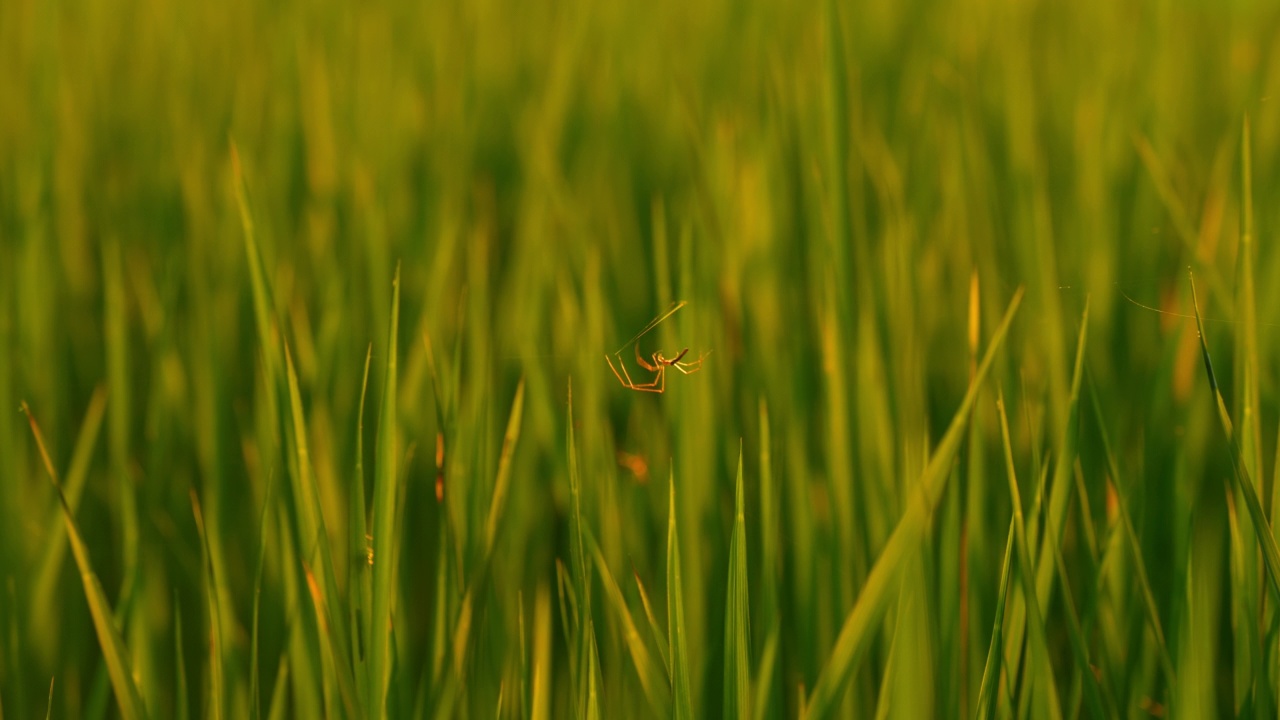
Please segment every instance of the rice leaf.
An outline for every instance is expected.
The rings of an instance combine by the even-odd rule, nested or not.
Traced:
[[[806,704],[805,717],[827,717],[833,710],[859,662],[875,636],[879,621],[897,588],[898,575],[908,555],[918,550],[930,515],[942,494],[971,409],[982,384],[1008,331],[1023,295],[1020,288],[1015,294],[993,336],[976,374],[949,427],[932,455],[919,483],[920,494],[912,499],[870,572],[854,606],[846,617],[831,655],[820,673]]]
[[[1172,659],[1169,651],[1154,594],[1151,587],[1139,539],[1128,508],[1128,499],[1120,484],[1118,465],[1112,450],[1096,386],[1090,377],[1089,387],[1105,458],[1113,487],[1124,535],[1132,557],[1147,621],[1155,637],[1161,666],[1169,688],[1176,687],[1176,680]]]
[[[147,716],[145,707],[134,681],[128,649],[114,620],[112,609],[93,570],[88,552],[74,520],[72,512],[47,449],[39,427],[27,404],[24,400],[20,406],[27,419],[49,478],[57,493],[67,534],[80,575],[91,616],[122,717],[126,720],[136,720]]]
[[[660,716],[669,714],[671,701],[668,685],[663,681],[660,667],[650,654],[640,634],[622,591],[609,569],[603,554],[594,539],[588,534],[588,542],[593,559],[608,598],[622,627],[624,641],[644,693],[655,715]]]
[[[676,495],[674,483],[674,472],[673,467],[669,477],[669,508],[666,563],[668,628],[671,663],[671,684],[673,695],[673,719],[678,720],[692,720],[695,716],[692,704],[690,672],[686,638],[681,571],[676,513]]]
[[[396,446],[397,422],[397,347],[400,295],[400,271],[398,265],[393,282],[392,310],[387,345],[387,357],[377,442],[373,504],[373,563],[372,612],[370,620],[368,666],[369,670],[367,719],[376,720],[385,716],[390,671],[391,653],[390,639],[395,575],[394,559],[397,554],[396,501],[399,493]]]
[[[983,672],[975,718],[994,718],[998,702],[998,689],[999,679],[1002,673],[1004,616],[1015,537],[1015,523],[1011,517],[1001,573],[992,633]]]
[[[751,717],[750,642],[748,576],[744,505],[742,450],[740,442],[735,498],[735,517],[731,538],[725,617],[725,646],[724,717]]]
[[[666,633],[663,629],[655,613],[646,589],[638,574],[633,568],[632,576],[644,610],[650,629],[651,634],[657,647],[664,671],[669,679],[670,673],[669,647]]]
[[[1243,496],[1252,522],[1255,536],[1262,550],[1263,558],[1275,597],[1280,602],[1280,551],[1277,547],[1275,536],[1262,510],[1255,485],[1249,476],[1248,471],[1240,456],[1231,420],[1214,374],[1195,291],[1194,277],[1191,277],[1193,304],[1202,355],[1211,390],[1215,398],[1220,424],[1226,437],[1234,472],[1229,475],[1238,491]]]

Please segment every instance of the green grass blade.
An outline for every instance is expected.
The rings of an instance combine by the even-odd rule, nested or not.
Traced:
[[[672,468],[669,480],[669,508],[666,563],[668,630],[671,661],[671,684],[673,691],[673,719],[678,720],[692,720],[695,716],[692,703],[690,671],[686,638],[681,571],[676,513],[676,494],[674,484],[674,472]]]
[[[1038,562],[1034,567],[1037,595],[1041,608],[1045,608],[1049,604],[1055,572],[1055,565],[1052,555],[1055,547],[1061,543],[1071,496],[1072,477],[1077,451],[1080,386],[1082,382],[1090,304],[1087,297],[1081,318],[1068,405],[1068,422],[1060,442],[1051,480],[1044,527],[1038,536],[1034,531],[1027,536],[1034,550],[1035,541],[1040,543]]]
[[[662,669],[650,654],[641,636],[621,589],[609,569],[603,554],[594,539],[588,535],[588,544],[607,596],[622,627],[624,641],[645,695],[649,702],[655,716],[669,715],[671,702],[668,685],[663,679]]]
[[[280,363],[276,329],[274,306],[250,209],[246,184],[236,146],[233,141],[230,148],[233,170],[233,188],[241,223],[247,259],[249,264],[254,315],[260,349],[263,354],[264,370],[269,383],[275,381]],[[274,397],[267,397],[269,403]]]
[[[1120,517],[1123,533],[1133,561],[1146,619],[1156,640],[1160,663],[1170,689],[1176,687],[1176,679],[1172,658],[1169,651],[1154,594],[1149,580],[1140,542],[1129,511],[1127,496],[1121,487],[1118,465],[1111,447],[1109,437],[1096,386],[1090,377],[1089,387],[1096,421]]]
[[[519,439],[523,414],[525,384],[523,376],[518,384],[512,405],[505,434],[492,497],[485,527],[485,542],[484,551],[486,559],[481,565],[487,565],[489,557],[492,551],[502,517],[509,489],[513,456]]]
[[[777,504],[778,495],[772,472],[772,444],[767,403],[762,396],[759,402],[760,446],[760,525],[762,529],[761,556],[762,575],[758,586],[762,594],[761,619],[765,642],[756,679],[756,689],[753,705],[755,717],[760,720],[771,715],[770,707],[774,683],[780,631],[779,588],[781,583],[779,559],[781,543]]]
[[[732,533],[725,612],[725,644],[724,717],[750,718],[751,685],[749,601],[742,458],[742,451],[740,443],[735,496],[735,516]]]
[[[975,717],[984,719],[993,717],[996,709],[999,679],[1002,672],[1004,615],[1015,537],[1015,524],[1011,517],[1001,572],[992,633],[983,672]]]
[[[375,720],[384,717],[390,672],[391,650],[390,641],[395,575],[394,559],[397,555],[397,530],[394,523],[398,490],[396,438],[397,432],[397,345],[400,297],[400,272],[397,266],[393,286],[391,321],[388,331],[387,355],[380,420],[378,429],[373,504],[373,565],[372,612],[370,621],[368,666],[369,670],[369,701],[366,717]]]
[[[268,520],[270,513],[274,480],[268,483],[259,520],[259,551],[255,566],[252,608],[250,651],[250,719],[257,720],[261,716],[260,685],[259,675],[260,669],[260,615],[262,586],[266,556]]]
[[[1226,436],[1234,471],[1230,476],[1237,489],[1243,496],[1252,522],[1255,536],[1262,550],[1263,558],[1276,598],[1280,602],[1280,551],[1277,547],[1275,536],[1262,510],[1255,486],[1240,456],[1231,420],[1214,374],[1195,291],[1194,276],[1191,280],[1194,309],[1202,356],[1212,392],[1214,396],[1221,426]]]
[[[568,471],[570,495],[570,536],[571,568],[580,614],[580,623],[584,624],[591,614],[590,585],[586,555],[585,534],[582,515],[581,485],[578,467],[577,454],[573,422],[573,408],[572,385],[570,380],[568,391],[568,412],[567,435]]]
[[[55,625],[57,619],[51,614],[57,606],[54,599],[58,591],[58,580],[65,557],[67,544],[67,534],[55,515],[49,524],[50,530],[45,542],[44,553],[38,568],[31,601],[31,621],[36,630],[37,637],[57,637]],[[88,470],[100,431],[107,403],[107,390],[100,386],[91,398],[74,447],[68,472],[63,486],[68,505],[73,515],[77,511],[88,476]],[[61,514],[60,508],[54,512]]]
[[[544,585],[539,587],[535,601],[535,614],[532,691],[531,689],[529,720],[549,720],[551,703],[552,647],[552,614],[550,590]]]
[[[210,687],[210,704],[212,716],[216,720],[223,717],[223,705],[225,698],[224,638],[221,622],[221,611],[218,598],[221,594],[221,590],[209,549],[208,537],[198,495],[193,487],[189,492],[193,515],[201,541],[205,574],[206,599],[211,625],[210,640],[211,644],[209,669]]]
[[[670,672],[669,645],[666,632],[662,628],[651,603],[648,593],[638,574],[633,570],[632,575],[652,636],[657,647],[663,670],[669,678]]]
[[[328,675],[336,682],[346,717],[357,718],[361,716],[356,707],[356,699],[349,668],[351,667],[349,660],[343,653],[332,622],[334,615],[325,599],[325,595],[309,565],[304,562],[303,568],[321,637],[322,665]]]
[[[372,343],[367,348],[357,414],[354,475],[349,490],[348,515],[348,575],[347,582],[350,642],[357,692],[362,702],[367,702],[369,695],[368,674],[365,643],[368,633],[367,621],[370,610],[372,590],[369,568],[369,544],[365,495],[364,448],[364,414],[372,354]]]
[[[1015,294],[992,338],[974,379],[941,441],[930,459],[919,484],[921,495],[912,499],[870,572],[854,606],[846,617],[831,655],[820,674],[807,703],[806,717],[827,717],[833,710],[861,658],[873,640],[880,620],[893,596],[905,558],[919,547],[930,515],[942,494],[972,406],[1002,344],[1022,299],[1023,294],[1020,288]]]
[[[174,640],[175,704],[176,708],[174,714],[175,720],[187,720],[190,714],[189,703],[189,695],[185,655],[186,656],[182,619],[181,606],[176,590],[173,595],[174,619]]]
[[[286,372],[291,416],[292,444],[296,457],[296,472],[293,477],[294,497],[298,504],[297,513],[303,535],[300,542],[313,548],[302,561],[321,636],[320,641],[324,650],[323,666],[327,668],[338,688],[349,717],[356,717],[354,680],[351,676],[353,666],[346,642],[349,637],[345,613],[333,612],[329,598],[338,598],[336,574],[308,446],[306,420],[303,412],[297,376],[290,347],[285,343]],[[316,579],[310,570],[318,558],[321,577]]]
[[[1016,548],[1018,554],[1019,574],[1022,584],[1031,657],[1026,671],[1036,673],[1029,678],[1034,684],[1031,691],[1033,701],[1039,701],[1037,715],[1044,717],[1061,717],[1061,705],[1051,662],[1052,657],[1045,634],[1045,627],[1041,603],[1037,595],[1034,579],[1031,550],[1022,510],[1021,496],[1018,485],[1002,391],[997,400],[1006,465],[1006,475],[1012,503]]]
[[[88,551],[79,532],[38,425],[25,400],[20,406],[26,416],[50,481],[58,495],[67,534],[80,575],[91,616],[122,717],[126,720],[135,720],[146,717],[146,711],[132,673],[129,653],[122,636],[115,624],[112,609],[93,570]]]

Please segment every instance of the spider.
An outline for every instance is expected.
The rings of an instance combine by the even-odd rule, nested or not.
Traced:
[[[684,348],[672,358],[667,357],[659,350],[653,352],[648,361],[642,356],[639,346],[639,340],[657,325],[685,305],[686,301],[681,301],[666,312],[653,320],[635,337],[616,351],[613,356],[619,361],[616,366],[607,354],[606,359],[615,376],[623,386],[636,391],[662,393],[665,389],[665,373],[668,368],[674,368],[687,375],[700,370],[703,359],[710,353],[702,353],[696,360],[683,361],[690,348]],[[645,370],[654,374],[651,381],[638,383],[631,379],[620,354],[627,344],[633,344],[637,364]]]

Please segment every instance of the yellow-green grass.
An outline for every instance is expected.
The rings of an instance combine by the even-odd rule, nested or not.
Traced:
[[[1262,1],[984,1],[732,3],[282,2],[94,4],[11,0],[0,9],[0,718],[1112,717],[1271,717],[1280,709],[1280,552],[1277,547],[1280,441],[1280,10]],[[642,357],[704,359],[693,374],[668,366],[663,394],[623,387],[605,355],[638,384],[654,379],[625,341],[667,308],[680,308],[638,338]]]

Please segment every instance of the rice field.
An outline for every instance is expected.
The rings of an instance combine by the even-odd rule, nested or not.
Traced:
[[[1246,0],[909,0],[905,2],[336,2],[5,0],[0,14],[0,718],[876,718],[1273,717],[1280,713],[1280,332],[1280,7]]]

